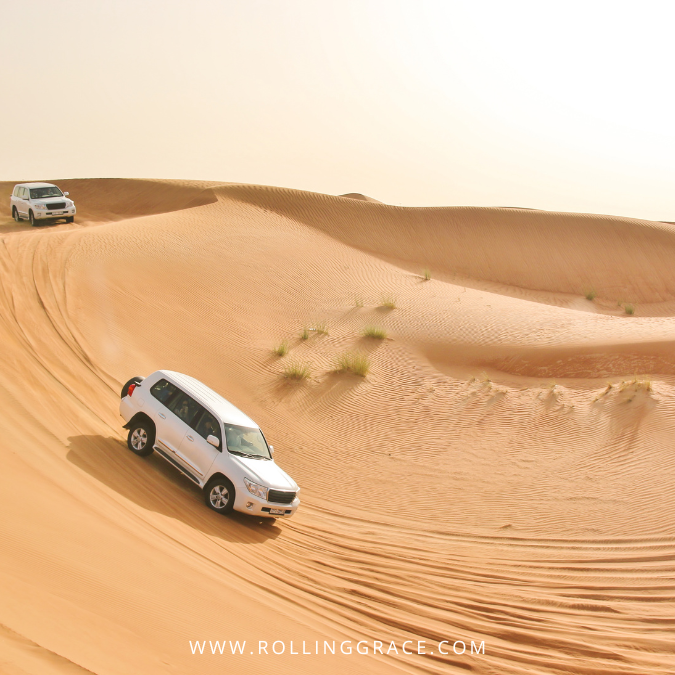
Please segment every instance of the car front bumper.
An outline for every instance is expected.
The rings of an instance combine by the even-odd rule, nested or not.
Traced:
[[[260,517],[285,518],[292,517],[300,504],[300,500],[297,496],[291,504],[278,504],[266,501],[254,496],[243,486],[237,488],[234,510]],[[272,513],[271,510],[279,510],[283,513]]]
[[[73,217],[76,213],[76,207],[70,207],[72,208],[64,209],[59,211],[37,210],[36,208],[33,212],[36,220],[46,219],[63,218]]]

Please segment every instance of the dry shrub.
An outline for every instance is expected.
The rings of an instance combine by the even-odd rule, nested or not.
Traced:
[[[289,363],[284,367],[283,376],[288,379],[295,380],[303,380],[309,377],[311,371],[308,365],[297,363]]]
[[[367,355],[355,352],[346,352],[337,358],[336,368],[336,372],[349,372],[362,377],[365,377],[368,373],[370,369],[370,361]]]
[[[275,354],[281,357],[285,356],[288,352],[288,342],[284,339],[278,346],[273,349],[275,350],[273,350]]]
[[[373,326],[366,326],[361,334],[365,337],[381,340],[387,338],[387,333],[385,329],[381,327]]]

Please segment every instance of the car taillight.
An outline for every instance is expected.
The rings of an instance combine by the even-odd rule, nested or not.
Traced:
[[[134,383],[133,383],[129,385],[129,387],[127,393],[128,396],[131,397],[137,385]]]

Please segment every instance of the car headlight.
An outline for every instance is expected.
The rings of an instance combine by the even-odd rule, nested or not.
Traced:
[[[267,497],[269,488],[263,486],[253,482],[248,479],[249,478],[244,477],[244,482],[249,492],[254,495],[262,499],[267,500]]]
[[[34,204],[36,205],[34,206],[38,209],[44,210],[47,209],[47,205],[43,203]]]

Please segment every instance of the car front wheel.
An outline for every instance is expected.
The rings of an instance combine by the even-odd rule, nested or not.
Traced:
[[[224,514],[230,512],[233,507],[236,493],[233,485],[228,479],[221,477],[216,477],[208,482],[204,490],[206,504],[210,508],[218,513]]]
[[[155,433],[151,425],[146,422],[141,422],[133,425],[129,430],[127,442],[129,449],[137,455],[142,457],[149,456],[153,451],[154,439]]]
[[[31,226],[36,226],[36,222],[33,211],[31,209],[29,212],[29,221]]]

